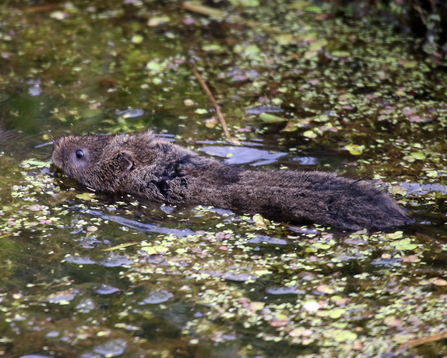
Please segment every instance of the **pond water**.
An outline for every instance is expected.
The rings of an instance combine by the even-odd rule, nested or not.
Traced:
[[[215,1],[214,12],[205,7],[184,8],[177,1],[103,0],[60,2],[19,0],[0,3],[0,200],[0,356],[9,357],[287,357],[440,357],[446,355],[447,260],[446,195],[447,60],[445,54],[427,50],[422,42],[396,32],[394,24],[368,19],[357,21],[333,17],[329,8],[314,6],[305,1],[280,1],[256,6],[256,2],[244,1],[238,6]],[[161,137],[226,163],[265,170],[285,168],[329,171],[375,182],[391,193],[415,223],[395,230],[347,232],[315,225],[291,226],[217,208],[161,205],[130,196],[95,192],[60,174],[51,164],[51,139],[60,135],[94,133],[137,133],[151,129]],[[227,142],[212,103],[192,69],[207,83],[223,113],[231,135],[239,143]]]

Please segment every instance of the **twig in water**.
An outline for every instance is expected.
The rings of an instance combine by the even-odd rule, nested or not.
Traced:
[[[25,13],[29,13],[44,12],[49,11],[55,8],[61,6],[58,4],[48,4],[50,5],[46,5],[31,7],[27,9],[21,10]]]
[[[237,142],[237,139],[231,137],[231,136],[228,130],[225,120],[221,111],[214,97],[209,88],[201,76],[191,63],[188,62],[189,65],[196,78],[197,78],[203,88],[214,106],[218,117],[223,128],[226,137],[229,142],[233,142],[233,143]]]
[[[71,281],[66,281],[59,284],[54,285],[48,288],[48,289],[52,289],[58,287],[66,285],[68,285],[74,282],[76,280],[69,280]]]
[[[399,348],[404,348],[409,346],[412,347],[418,346],[423,344],[432,342],[447,338],[447,332],[443,332],[441,333],[435,334],[433,335],[420,338],[408,341],[400,345]]]
[[[247,20],[241,17],[235,15],[231,15],[227,12],[223,11],[210,7],[186,1],[181,3],[181,7],[186,10],[213,17],[222,18],[228,18],[232,22],[236,24],[244,24],[252,28],[257,29],[261,28],[269,32],[276,33],[282,33],[282,31],[276,28],[271,27],[266,24],[251,20]]]

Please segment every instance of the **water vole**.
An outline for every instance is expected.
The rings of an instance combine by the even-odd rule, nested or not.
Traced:
[[[150,200],[172,204],[197,204],[217,207],[244,213],[258,213],[268,218],[285,222],[301,223],[312,222],[328,226],[354,230],[365,228],[385,228],[403,225],[408,221],[404,212],[388,195],[367,182],[353,180],[329,173],[282,170],[278,171],[249,170],[231,166],[199,155],[182,147],[156,138],[151,132],[130,136],[106,135],[65,136],[55,140],[52,158],[55,165],[76,180],[89,187],[98,190],[136,194]]]

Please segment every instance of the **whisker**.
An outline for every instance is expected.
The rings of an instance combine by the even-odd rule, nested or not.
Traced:
[[[35,146],[34,148],[36,149],[44,147],[49,145],[53,145],[53,141],[49,142],[48,142]]]
[[[359,183],[360,182],[361,182],[365,179],[361,178],[357,180],[356,180],[349,184],[351,185],[348,186],[352,187]]]

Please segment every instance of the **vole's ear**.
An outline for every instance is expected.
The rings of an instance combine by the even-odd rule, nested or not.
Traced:
[[[114,161],[116,173],[119,178],[123,178],[124,177],[130,172],[134,165],[134,161],[133,157],[131,153],[127,151],[122,151],[115,156]]]
[[[99,165],[99,171],[90,174],[97,180],[96,185],[92,187],[107,191],[114,191],[118,189],[122,179],[129,175],[130,171],[134,168],[134,159],[131,153],[127,151],[117,151],[111,154],[103,161]]]

